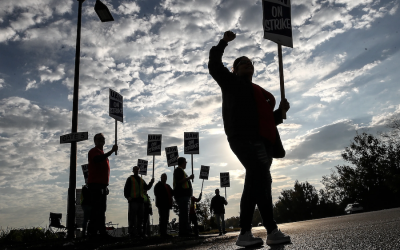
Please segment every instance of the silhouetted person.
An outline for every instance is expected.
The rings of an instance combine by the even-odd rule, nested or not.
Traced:
[[[272,94],[252,82],[254,70],[253,62],[248,58],[244,56],[238,58],[234,61],[232,73],[222,64],[222,58],[225,48],[236,36],[232,31],[226,31],[221,41],[210,50],[208,68],[211,75],[221,88],[222,94],[222,113],[226,135],[232,150],[246,169],[245,183],[240,205],[240,220],[241,232],[236,243],[240,246],[248,246],[262,244],[262,238],[255,238],[251,233],[253,213],[257,204],[267,232],[267,244],[276,244],[290,242],[290,237],[284,234],[278,229],[273,217],[273,209],[271,191],[272,180],[270,170],[273,158],[282,158],[285,154],[276,126],[282,122],[282,110],[288,111],[290,106],[286,99],[282,100],[278,109],[274,112],[275,99]]]
[[[134,174],[127,178],[124,188],[124,195],[128,202],[128,229],[131,239],[138,233],[139,237],[145,238],[145,234],[144,234],[142,226],[144,213],[144,190],[149,190],[152,186],[154,182],[152,178],[148,185],[138,174],[140,168],[134,165],[133,170]]]
[[[194,180],[194,175],[191,175],[188,177],[185,171],[187,163],[185,157],[178,157],[178,167],[174,171],[174,178],[173,182],[174,190],[174,196],[179,208],[179,236],[186,237],[195,236],[188,233],[190,230],[189,223],[189,209],[190,199],[193,194],[193,191],[190,179]]]
[[[216,189],[215,192],[216,195],[212,198],[210,206],[210,211],[215,214],[216,222],[219,230],[219,234],[220,236],[224,234],[226,234],[225,227],[225,222],[224,218],[225,212],[225,208],[224,206],[228,204],[228,203],[224,197],[220,195],[219,189]]]
[[[201,192],[198,198],[197,198],[193,196],[191,197],[190,208],[189,217],[190,223],[192,223],[194,227],[193,228],[193,232],[195,236],[199,236],[198,221],[196,213],[196,203],[201,201],[202,194]]]
[[[173,201],[172,198],[174,194],[174,193],[171,187],[166,183],[167,181],[167,176],[164,172],[161,176],[161,181],[160,181],[156,184],[154,188],[155,200],[156,207],[158,208],[159,218],[159,228],[160,236],[163,237],[171,237],[173,236],[167,234],[167,227],[169,219],[170,211],[172,209],[172,205]]]
[[[151,236],[150,235],[150,215],[153,215],[152,208],[151,200],[148,194],[147,195],[147,190],[145,190],[144,199],[144,207],[143,226],[143,235]]]
[[[105,144],[105,138],[103,134],[99,133],[94,136],[95,147],[90,150],[88,154],[88,160],[89,164],[88,168],[89,172],[88,181],[88,185],[90,196],[91,203],[92,207],[90,218],[88,226],[88,236],[94,236],[98,232],[105,237],[110,237],[106,232],[105,225],[105,215],[107,204],[108,186],[109,184],[110,168],[108,157],[113,153],[118,150],[118,145],[113,145],[112,149],[108,152],[104,154],[103,148]]]
[[[91,210],[92,208],[90,200],[90,195],[89,190],[87,185],[83,185],[82,188],[80,200],[80,203],[83,211],[84,217],[82,227],[82,237],[86,237],[87,233],[86,231],[88,222],[90,218]]]

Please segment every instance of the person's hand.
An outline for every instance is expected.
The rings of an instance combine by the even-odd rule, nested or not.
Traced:
[[[110,151],[114,152],[118,151],[118,146],[117,145],[113,145],[112,150]]]
[[[153,182],[155,181],[153,177],[150,182],[151,183],[155,183]]]
[[[236,34],[231,31],[227,31],[224,33],[223,40],[227,42],[227,43],[235,39],[236,38]]]
[[[188,178],[193,180],[194,179],[194,175],[193,174],[189,176],[190,177]]]
[[[287,100],[286,97],[283,101],[282,99],[279,106],[279,108],[287,112],[290,108],[290,104]]]

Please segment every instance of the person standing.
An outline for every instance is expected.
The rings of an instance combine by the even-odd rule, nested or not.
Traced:
[[[144,209],[144,191],[151,189],[154,182],[152,178],[148,185],[138,174],[139,172],[139,167],[135,166],[133,168],[133,175],[127,178],[124,188],[124,195],[128,202],[128,231],[132,239],[136,235],[142,238],[146,238],[142,227],[143,223]]]
[[[276,126],[283,122],[282,112],[287,112],[290,108],[289,102],[285,99],[281,101],[278,109],[274,111],[275,99],[271,93],[252,82],[254,71],[254,64],[249,58],[242,56],[236,59],[233,64],[233,72],[229,71],[222,62],[222,57],[226,46],[237,37],[232,31],[226,31],[219,43],[210,49],[208,68],[210,74],[221,88],[222,94],[222,113],[224,124],[224,128],[230,147],[246,170],[245,182],[240,204],[240,222],[241,232],[236,242],[237,246],[249,246],[263,244],[263,239],[253,237],[251,230],[253,213],[257,204],[267,232],[267,244],[277,244],[290,242],[290,236],[286,235],[279,230],[273,216],[273,208],[271,190],[272,181],[270,170],[273,158],[282,158],[286,155]]]
[[[219,189],[216,189],[215,192],[216,195],[212,198],[210,206],[210,209],[211,213],[214,213],[219,231],[219,236],[221,236],[226,233],[225,228],[225,222],[224,218],[225,210],[225,205],[228,205],[228,203],[224,197],[220,195]]]
[[[190,180],[195,178],[193,174],[188,177],[185,171],[187,163],[186,159],[183,157],[178,157],[178,167],[174,171],[174,177],[173,181],[174,191],[174,196],[179,208],[179,237],[190,237],[195,235],[188,233],[190,229],[189,224],[189,207],[190,199],[193,194],[192,186]]]
[[[88,228],[88,236],[96,236],[98,231],[104,237],[112,237],[107,234],[105,226],[105,214],[107,206],[108,184],[109,186],[110,167],[108,157],[119,149],[115,144],[110,151],[104,154],[103,148],[105,144],[105,136],[101,133],[99,133],[94,136],[95,147],[90,150],[88,154],[88,167],[89,173],[88,182],[88,186],[92,208]]]
[[[143,235],[146,236],[150,236],[150,215],[153,215],[152,208],[151,200],[148,194],[147,195],[147,190],[145,190],[144,199],[144,207],[143,226]]]
[[[193,230],[193,232],[196,237],[199,236],[198,221],[196,213],[196,203],[201,201],[202,194],[201,192],[198,198],[197,198],[193,196],[191,198],[190,206],[189,219],[190,223],[192,223],[194,227]]]
[[[164,172],[161,176],[161,181],[160,181],[155,185],[154,190],[155,200],[155,204],[158,209],[159,217],[159,228],[160,236],[163,237],[172,237],[171,235],[167,234],[167,227],[169,219],[170,211],[172,208],[172,204],[173,202],[172,198],[174,194],[174,193],[171,187],[166,183],[167,181],[167,176]]]
[[[90,213],[92,208],[90,202],[90,195],[89,190],[87,185],[83,185],[82,188],[80,199],[80,203],[83,211],[84,217],[82,227],[82,237],[85,238],[87,234],[86,229],[87,229],[87,225],[90,217]]]

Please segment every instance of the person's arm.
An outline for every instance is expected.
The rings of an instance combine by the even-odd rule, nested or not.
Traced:
[[[128,177],[125,184],[124,189],[124,194],[125,198],[129,200],[131,197],[130,198],[131,186],[131,179],[132,178]]]
[[[227,205],[228,205],[228,203],[225,198],[223,198],[224,200],[224,204]]]
[[[154,178],[153,177],[149,183],[148,185],[144,180],[144,187],[146,190],[150,190],[153,185],[154,181]]]
[[[118,146],[117,145],[113,145],[112,149],[108,152],[104,154],[94,156],[93,159],[93,160],[95,163],[99,163],[105,160],[110,156],[112,156],[110,155],[118,150]]]
[[[176,179],[178,180],[177,183],[177,184],[181,184],[185,182],[191,180],[189,179],[194,179],[194,175],[190,175],[189,177],[185,178],[184,175],[183,170],[174,170],[177,171],[175,174]]]
[[[232,32],[228,31],[224,33],[224,37],[219,42],[217,46],[213,46],[210,51],[209,56],[208,68],[210,74],[215,80],[222,89],[229,86],[235,76],[226,68],[222,62],[222,57],[225,49],[229,42],[235,39],[236,35]]]
[[[160,182],[158,182],[155,186],[153,191],[154,191],[155,198],[156,197],[160,195],[160,189],[159,191],[160,187]]]
[[[290,108],[290,105],[286,98],[285,98],[280,104],[278,109],[273,112],[273,114],[276,126],[277,126],[282,123],[283,123],[282,113],[282,109],[284,109],[286,113]]]

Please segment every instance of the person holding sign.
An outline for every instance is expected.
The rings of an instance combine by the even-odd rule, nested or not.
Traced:
[[[173,188],[174,186],[174,196],[179,208],[179,237],[187,237],[194,236],[188,233],[190,229],[189,224],[189,207],[190,199],[193,194],[193,191],[190,179],[195,179],[193,174],[188,177],[185,171],[187,163],[186,159],[183,157],[178,157],[178,167],[174,171]]]
[[[88,182],[87,182],[90,194],[90,198],[92,207],[88,228],[88,236],[95,236],[98,232],[105,237],[111,237],[106,233],[105,222],[105,216],[108,191],[107,186],[109,185],[110,167],[108,157],[118,150],[118,146],[114,144],[110,151],[104,154],[103,148],[105,144],[105,138],[103,134],[99,133],[94,136],[95,147],[90,150],[88,154],[88,167],[89,171]]]
[[[148,185],[139,175],[139,167],[135,166],[134,165],[133,170],[134,174],[127,178],[124,188],[124,195],[128,202],[128,229],[131,239],[137,234],[142,238],[146,238],[142,228],[143,222],[144,210],[145,190],[150,190],[154,182],[152,178]]]
[[[161,176],[161,181],[160,181],[155,185],[154,189],[154,193],[156,201],[156,207],[158,208],[159,218],[159,226],[160,236],[163,237],[171,237],[173,236],[167,234],[167,227],[169,219],[170,211],[172,209],[172,205],[173,201],[172,198],[174,193],[173,192],[172,188],[166,183],[167,179],[167,176],[164,172]]]
[[[198,222],[196,212],[196,203],[201,201],[202,195],[202,193],[201,192],[198,198],[197,198],[193,196],[191,197],[190,208],[189,217],[190,223],[192,223],[194,227],[193,232],[196,237],[199,236]]]
[[[224,218],[225,210],[225,205],[228,205],[228,203],[224,197],[220,195],[219,189],[216,189],[215,192],[216,195],[212,198],[210,208],[210,212],[213,213],[213,211],[216,218],[217,225],[219,230],[219,236],[221,236],[224,234],[226,234],[225,227],[225,222]],[[221,222],[219,221],[222,221],[222,228],[221,226]]]
[[[239,246],[249,246],[263,244],[262,238],[254,238],[251,231],[253,214],[257,204],[268,234],[267,239],[267,244],[276,244],[290,242],[290,237],[284,234],[278,229],[273,217],[273,209],[271,191],[272,178],[270,172],[270,167],[272,163],[272,158],[281,158],[286,155],[276,126],[283,122],[282,115],[282,109],[286,113],[290,107],[289,102],[285,99],[281,100],[279,108],[274,111],[275,99],[272,94],[252,82],[254,71],[253,61],[244,56],[238,58],[234,61],[232,73],[222,64],[222,57],[226,46],[237,37],[232,31],[226,31],[217,46],[212,47],[210,51],[208,67],[211,75],[221,88],[223,101],[222,112],[225,132],[231,148],[246,170],[245,182],[240,207],[240,220],[241,232],[236,243]]]

